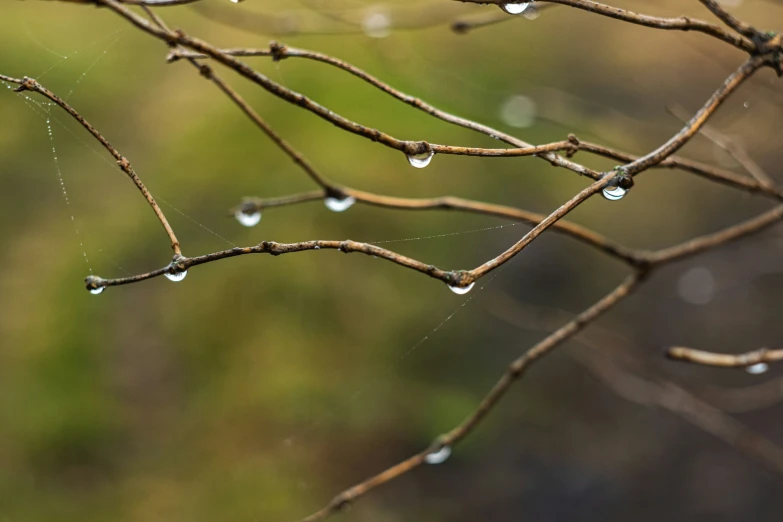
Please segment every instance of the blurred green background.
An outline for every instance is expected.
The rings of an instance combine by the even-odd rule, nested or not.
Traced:
[[[248,256],[195,267],[181,284],[160,278],[91,295],[83,289],[83,276],[119,277],[164,266],[171,258],[167,240],[140,194],[93,139],[63,112],[52,109],[50,142],[42,97],[25,98],[3,87],[0,97],[0,521],[233,522],[296,520],[325,505],[334,494],[427,446],[471,411],[513,358],[614,287],[627,273],[625,267],[567,238],[549,233],[465,297],[452,294],[443,284],[381,260],[322,250],[278,257]],[[417,470],[361,499],[340,521],[780,520],[782,479],[768,467],[669,412],[628,402],[598,378],[583,354],[600,353],[638,374],[676,383],[731,414],[772,441],[783,445],[780,369],[761,376],[668,363],[660,349],[677,344],[725,352],[782,346],[783,229],[777,228],[663,270],[635,295],[532,370],[444,464]],[[643,29],[563,7],[515,18],[461,36],[448,28],[456,18],[493,16],[498,9],[446,1],[250,1],[204,0],[204,6],[160,9],[168,24],[222,46],[265,47],[271,39],[341,57],[399,88],[452,112],[505,130],[535,144],[564,138],[568,133],[640,154],[654,148],[680,127],[665,106],[678,103],[693,112],[743,59],[742,54],[704,35]],[[368,242],[411,239],[382,245],[448,269],[471,268],[502,252],[528,229],[522,224],[463,234],[505,223],[495,219],[441,212],[410,213],[357,206],[342,214],[330,212],[320,202],[268,210],[256,228],[242,228],[227,211],[245,196],[279,196],[314,188],[303,174],[214,87],[185,63],[165,64],[166,47],[104,9],[59,2],[2,0],[0,15],[0,74],[32,77],[67,99],[131,161],[176,229],[187,256],[268,240],[349,239]],[[412,169],[400,153],[344,132],[227,72],[222,73],[271,124],[331,179],[359,189],[408,197],[456,195],[548,213],[586,185],[586,180],[532,158],[477,158],[437,156],[426,170]],[[640,177],[634,190],[619,203],[593,197],[570,217],[630,246],[657,249],[771,209],[773,203],[675,171],[654,171]],[[262,73],[352,119],[405,139],[493,147],[495,140],[429,118],[332,67],[304,60],[250,59]],[[771,71],[762,71],[721,109],[712,124],[744,145],[755,160],[780,181],[783,90]],[[781,29],[783,5],[767,0],[745,0],[732,12],[764,29]],[[616,5],[652,14],[710,17],[698,2],[617,0]],[[698,136],[682,155],[742,172],[726,152]],[[578,161],[608,170],[613,164],[580,154]],[[369,17],[390,23],[365,35]],[[764,392],[769,404],[745,400]]]

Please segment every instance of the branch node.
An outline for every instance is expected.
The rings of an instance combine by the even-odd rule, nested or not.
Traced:
[[[179,274],[188,270],[191,261],[187,258],[177,253],[173,258],[170,264],[168,265],[167,270],[170,274]]]
[[[90,275],[84,278],[85,286],[88,291],[96,291],[105,287],[105,280],[102,278],[94,275]]]
[[[270,41],[269,47],[272,59],[275,63],[281,61],[287,57],[287,47],[283,44],[276,41]]]
[[[432,151],[432,147],[428,142],[424,141],[405,141],[402,145],[402,150],[406,155],[410,156],[425,155],[429,155]]]

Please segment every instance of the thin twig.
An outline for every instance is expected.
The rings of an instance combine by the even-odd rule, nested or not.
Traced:
[[[763,348],[740,354],[723,354],[683,347],[670,347],[666,353],[667,357],[677,360],[708,366],[712,366],[728,368],[742,368],[762,363],[771,363],[783,360],[783,349],[773,350]]]
[[[33,79],[29,78],[21,79],[0,75],[0,80],[19,85],[14,91],[18,92],[29,91],[36,92],[44,96],[62,108],[85,128],[115,159],[119,167],[133,182],[145,198],[155,213],[169,238],[175,256],[181,254],[180,244],[168,221],[152,195],[136,173],[130,163],[106,138],[69,104]]]

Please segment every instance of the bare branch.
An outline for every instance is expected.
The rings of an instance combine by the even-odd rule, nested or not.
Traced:
[[[671,18],[663,18],[640,14],[627,10],[610,6],[589,0],[538,0],[538,1],[554,3],[572,7],[637,25],[665,30],[692,31],[700,32],[716,38],[748,52],[756,50],[754,44],[746,38],[729,32],[716,25],[700,20],[687,17]],[[509,2],[502,0],[455,0],[457,1],[482,4],[489,3],[499,5]]]
[[[119,167],[134,183],[152,208],[170,240],[175,255],[181,255],[180,245],[173,230],[169,224],[164,214],[149,191],[135,172],[129,161],[115,149],[105,137],[72,107],[62,99],[44,87],[34,79],[28,78],[21,79],[0,75],[0,80],[20,85],[15,92],[31,91],[41,94],[62,108],[85,128],[114,157]]]
[[[667,350],[666,355],[672,359],[708,366],[728,368],[743,368],[762,363],[773,363],[783,360],[783,349],[775,350],[764,348],[741,354],[724,354],[705,351],[682,347],[672,347]]]

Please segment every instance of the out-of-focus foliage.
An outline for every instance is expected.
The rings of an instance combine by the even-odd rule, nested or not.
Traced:
[[[163,266],[171,257],[166,238],[139,193],[84,131],[57,109],[51,111],[53,142],[47,136],[46,107],[0,90],[0,522],[296,520],[323,505],[334,493],[420,449],[466,416],[511,360],[546,333],[547,324],[520,330],[503,319],[513,303],[577,313],[623,278],[625,268],[566,238],[547,235],[466,297],[455,296],[439,283],[380,260],[331,252],[231,259],[193,269],[183,284],[157,279],[91,296],[82,287],[84,275],[121,276]],[[346,239],[370,241],[438,237],[384,245],[447,268],[470,268],[501,252],[525,232],[523,224],[463,235],[450,234],[504,224],[488,218],[444,213],[403,213],[356,206],[338,215],[317,203],[267,211],[258,227],[243,229],[226,212],[244,196],[277,196],[312,188],[305,176],[223,96],[184,63],[166,65],[167,48],[103,9],[65,3],[4,1],[0,18],[0,74],[31,76],[67,99],[128,158],[162,204],[189,256],[265,240]],[[308,27],[347,27],[346,34],[275,36],[286,43],[335,55],[445,109],[511,131],[533,144],[576,135],[640,154],[654,148],[681,125],[664,110],[669,103],[695,110],[743,56],[703,35],[642,29],[566,8],[551,9],[535,20],[518,18],[463,36],[449,31],[449,20],[489,9],[442,0],[386,2],[222,2],[206,0],[207,7],[249,21],[248,13],[277,13]],[[479,429],[442,465],[419,470],[359,502],[342,520],[779,520],[780,478],[732,448],[665,412],[642,409],[615,396],[567,354],[585,348],[574,342],[536,367]],[[618,334],[609,348],[625,353],[695,389],[748,386],[769,378],[662,362],[659,348],[679,343],[728,352],[780,342],[783,239],[779,228],[671,268],[598,324]],[[225,72],[263,117],[331,179],[357,188],[410,197],[452,194],[549,212],[586,183],[535,159],[437,157],[426,170],[411,169],[401,154],[345,132]],[[748,218],[771,204],[677,171],[645,173],[628,196],[616,204],[595,198],[574,212],[572,218],[633,246],[656,248]],[[250,59],[266,75],[353,119],[408,139],[491,147],[493,140],[431,119],[337,70],[310,61]],[[722,108],[713,124],[738,139],[778,181],[783,127],[782,83],[764,71]],[[159,10],[170,25],[223,46],[265,46],[273,35],[237,29],[185,7]],[[381,9],[392,19],[389,36],[375,39],[333,19],[335,13],[354,20]],[[695,2],[626,2],[622,6],[654,14],[710,16]],[[783,18],[783,7],[775,2],[745,0],[737,15],[763,27]],[[740,417],[773,440],[783,442],[780,406]],[[735,169],[728,155],[704,139],[696,139],[682,154]],[[707,269],[715,284],[693,299],[687,277],[693,268]],[[442,22],[427,28],[396,30],[395,15],[416,19],[417,12]],[[606,169],[613,165],[580,156],[590,165]],[[64,200],[58,170],[69,195]]]

